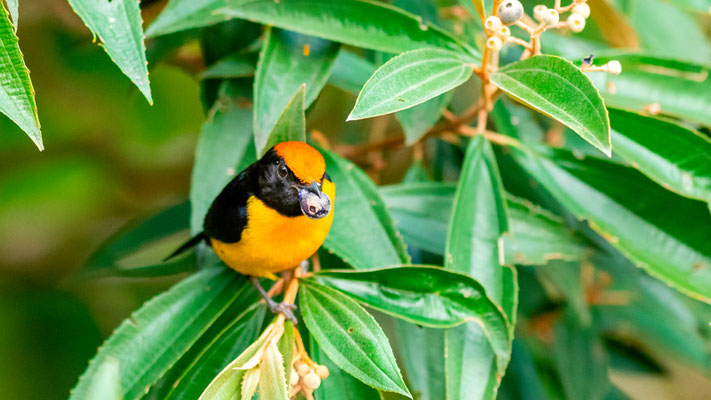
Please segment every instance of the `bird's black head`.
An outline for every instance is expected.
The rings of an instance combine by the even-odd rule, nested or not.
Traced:
[[[285,142],[271,148],[258,162],[256,170],[258,171],[257,181],[258,191],[255,195],[270,207],[287,216],[297,216],[304,215],[313,219],[319,219],[328,215],[331,209],[331,199],[320,190],[325,175],[325,163],[320,153],[312,147],[302,142]]]

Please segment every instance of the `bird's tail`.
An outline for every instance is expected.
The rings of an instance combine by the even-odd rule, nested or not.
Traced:
[[[203,240],[207,240],[207,236],[202,232],[191,238],[183,244],[170,255],[163,259],[163,261],[167,261],[179,255],[193,247]]]

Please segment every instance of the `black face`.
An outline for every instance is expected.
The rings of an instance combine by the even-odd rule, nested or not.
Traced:
[[[329,197],[321,192],[321,182],[314,182],[305,186],[289,169],[272,148],[265,155],[259,162],[258,172],[259,170],[258,182],[259,192],[256,196],[270,207],[287,216],[296,216],[305,215],[310,218],[317,219],[325,217],[330,211],[331,206]]]

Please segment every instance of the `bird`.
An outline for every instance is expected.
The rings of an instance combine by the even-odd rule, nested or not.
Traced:
[[[273,313],[281,313],[296,323],[295,305],[273,301],[259,282],[259,278],[276,279],[276,273],[293,268],[309,258],[319,249],[329,232],[333,222],[335,191],[335,184],[326,172],[326,164],[323,156],[318,150],[306,143],[298,141],[286,141],[273,146],[258,160],[243,170],[230,181],[213,201],[204,218],[202,231],[190,239],[165,259],[173,258],[201,242],[205,241],[227,266],[248,277],[250,282],[255,286]]]

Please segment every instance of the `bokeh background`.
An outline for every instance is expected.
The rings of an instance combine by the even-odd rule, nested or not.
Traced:
[[[36,91],[46,150],[40,154],[26,136],[5,117],[0,116],[0,386],[2,399],[64,399],[102,342],[120,322],[148,298],[170,286],[181,277],[154,279],[77,279],[76,273],[101,243],[125,225],[187,198],[193,152],[205,116],[200,95],[200,80],[194,72],[201,70],[198,42],[188,38],[178,51],[167,54],[158,46],[148,42],[151,83],[155,105],[151,107],[93,40],[88,30],[64,0],[33,0],[21,2],[18,35]],[[614,371],[613,380],[636,398],[665,398],[706,399],[711,397],[711,382],[699,373],[669,361],[664,365],[669,374],[655,378],[641,378],[632,372]],[[340,129],[341,124],[331,125],[339,114],[345,119],[354,99],[334,89],[327,87],[323,95],[334,100],[320,101],[310,117],[310,127],[325,131]],[[388,121],[363,122],[371,133],[386,135]],[[144,16],[148,20],[160,10],[160,4],[144,0]],[[379,176],[379,182],[395,182],[404,171],[393,169]],[[410,158],[407,149],[386,154],[389,159]],[[350,124],[348,129],[357,131],[362,125]],[[364,159],[361,165],[380,161]]]

